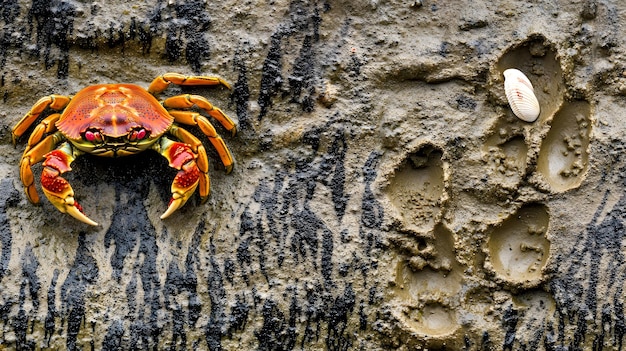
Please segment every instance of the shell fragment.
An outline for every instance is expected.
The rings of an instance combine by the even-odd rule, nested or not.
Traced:
[[[534,93],[533,87],[529,79],[520,71],[516,69],[508,69],[503,72],[505,78],[504,87],[506,96],[509,104],[512,110],[517,117],[527,122],[534,122],[538,117],[540,113],[540,105]]]

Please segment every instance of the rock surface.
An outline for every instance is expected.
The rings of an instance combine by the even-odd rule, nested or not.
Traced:
[[[459,350],[622,350],[626,331],[624,304],[626,191],[624,39],[626,32],[620,21],[626,5],[618,2],[437,1],[230,1],[208,4],[203,1],[98,2],[1,0],[0,5],[0,151],[0,349],[15,349],[330,350],[444,349]],[[121,159],[78,158],[67,175],[88,215],[102,225],[91,228],[58,211],[43,197],[41,206],[30,205],[22,191],[18,167],[26,138],[11,146],[11,128],[39,98],[51,94],[73,95],[84,86],[119,81],[147,86],[154,77],[169,72],[218,75],[232,83],[232,92],[222,88],[169,88],[165,97],[188,91],[204,96],[238,121],[239,133],[233,137],[217,126],[236,159],[235,171],[226,176],[214,150],[209,148],[212,193],[205,205],[194,199],[165,221],[158,218],[167,205],[173,174],[162,157],[152,151]],[[532,82],[542,110],[537,122],[527,123],[515,118],[505,100],[502,72],[512,66],[523,71]],[[209,145],[197,129],[189,129]],[[37,179],[42,167],[34,166]]]

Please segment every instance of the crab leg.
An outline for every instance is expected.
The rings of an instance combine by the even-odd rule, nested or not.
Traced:
[[[56,131],[57,129],[55,125],[56,121],[60,118],[61,114],[56,113],[47,117],[38,124],[30,135],[27,146],[25,151],[27,151],[33,147],[41,141],[44,137],[44,136]]]
[[[59,95],[49,95],[49,96],[41,98],[17,124],[12,128],[12,140],[14,145],[17,139],[30,127],[44,110],[48,107],[57,111],[61,110],[67,106],[71,99],[71,97]],[[32,145],[29,141],[29,146]]]
[[[24,190],[30,202],[35,204],[39,203],[39,197],[36,189],[34,185],[34,176],[31,167],[36,164],[44,160],[46,154],[56,148],[56,147],[63,139],[60,133],[56,133],[46,137],[40,142],[24,152],[20,164],[20,178],[24,186]]]
[[[153,148],[167,159],[170,167],[180,170],[175,177],[171,187],[172,196],[167,209],[160,217],[162,219],[166,218],[186,203],[197,187],[201,177],[201,173],[196,162],[196,156],[189,145],[185,143],[173,141],[163,136],[159,142],[154,144]]]
[[[165,90],[171,83],[184,86],[190,85],[199,86],[205,86],[222,85],[230,89],[231,89],[229,84],[221,78],[213,76],[187,76],[176,73],[166,73],[153,80],[148,89],[148,92],[154,95],[158,94]]]
[[[175,108],[189,108],[196,106],[208,113],[212,117],[215,119],[234,136],[237,130],[235,122],[220,109],[214,106],[205,98],[198,95],[185,94],[171,97],[165,100],[162,104],[166,109]],[[195,121],[186,124],[196,125],[200,126],[200,122],[194,120]],[[210,124],[210,122],[205,118],[204,124]]]
[[[56,150],[55,148],[62,138],[59,132],[45,138],[38,144],[31,149],[25,152],[20,165],[20,176],[25,187],[25,191],[29,200],[34,203],[38,203],[39,199],[34,184],[34,178],[32,173],[31,166],[44,160],[41,178],[42,189],[44,193],[49,200],[60,212],[69,214],[73,217],[85,223],[96,226],[98,224],[84,215],[83,210],[79,203],[74,198],[74,192],[71,186],[65,179],[60,176],[63,173],[71,170],[70,165],[78,154],[68,142],[62,143]]]
[[[176,122],[188,125],[194,125],[199,127],[202,132],[206,135],[211,143],[218,153],[222,162],[226,169],[226,173],[231,173],[234,163],[233,158],[223,139],[218,135],[215,129],[208,119],[196,112],[184,111],[179,111],[171,110],[173,111],[168,111],[174,118]],[[184,141],[191,144],[193,143],[186,141]]]

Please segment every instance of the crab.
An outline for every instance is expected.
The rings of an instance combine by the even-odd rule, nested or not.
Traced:
[[[43,161],[41,180],[42,190],[51,203],[62,213],[66,213],[83,222],[95,226],[99,224],[85,215],[82,206],[76,201],[72,187],[61,175],[71,170],[70,165],[79,155],[88,154],[106,157],[119,157],[136,154],[149,149],[155,150],[168,160],[170,167],[178,170],[171,187],[172,197],[161,219],[166,218],[186,203],[197,188],[202,202],[207,200],[209,193],[208,159],[205,147],[200,140],[180,125],[197,126],[214,146],[228,174],[233,169],[234,160],[225,143],[207,117],[189,108],[196,107],[216,120],[234,136],[237,128],[232,119],[202,96],[187,94],[174,96],[160,101],[156,97],[171,84],[183,86],[224,86],[230,89],[229,84],[221,78],[210,76],[187,76],[175,73],[166,73],[154,79],[147,90],[137,85],[129,84],[103,84],[88,86],[73,96],[51,95],[41,98],[12,129],[13,144],[22,136],[47,108],[56,111],[40,122],[31,133],[20,163],[20,177],[28,200],[34,204],[40,203],[31,166]]]

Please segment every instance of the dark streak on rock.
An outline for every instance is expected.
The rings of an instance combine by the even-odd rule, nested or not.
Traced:
[[[35,350],[35,342],[32,340],[27,340],[28,318],[24,309],[24,300],[23,296],[25,295],[25,283],[22,283],[20,287],[20,300],[19,309],[17,315],[13,318],[12,325],[14,331],[16,339],[15,344],[17,350]]]
[[[225,304],[226,292],[224,287],[222,274],[218,263],[214,257],[215,253],[215,247],[211,241],[209,250],[210,258],[210,266],[207,278],[208,288],[208,293],[211,303],[210,307],[209,320],[206,327],[205,335],[209,350],[222,350],[221,339],[225,332],[224,329],[226,323]]]
[[[270,286],[272,286],[272,283],[269,278],[267,270],[265,253],[267,252],[267,244],[265,240],[265,232],[263,228],[263,223],[259,216],[258,218],[255,233],[254,231],[255,236],[254,240],[258,241],[257,245],[259,249],[258,254],[259,269],[263,275]]]
[[[124,332],[123,323],[119,320],[114,320],[107,330],[106,335],[103,342],[102,349],[104,351],[113,351],[122,350],[122,339]]]
[[[249,285],[248,274],[253,274],[252,261],[252,255],[250,251],[250,245],[253,244],[259,249],[255,251],[260,271],[266,279],[267,283],[271,285],[266,266],[266,258],[265,254],[266,250],[266,241],[265,237],[267,233],[265,232],[261,218],[261,214],[257,213],[253,219],[249,212],[249,208],[246,208],[241,216],[240,235],[242,239],[241,243],[237,251],[237,257],[242,269],[242,275],[247,284]]]
[[[31,246],[27,245],[22,258],[22,267],[23,283],[29,287],[28,291],[30,296],[32,300],[34,310],[37,311],[39,308],[39,304],[38,293],[40,288],[40,284],[39,279],[37,275],[37,270],[39,267],[39,262],[33,251]],[[22,296],[19,297],[22,299]]]
[[[67,335],[66,346],[68,350],[72,350],[83,349],[77,345],[77,337],[86,313],[85,306],[85,300],[88,287],[96,282],[98,278],[99,272],[95,259],[90,252],[85,239],[85,233],[78,234],[78,246],[74,262],[69,272],[67,277],[61,287],[61,292],[62,310],[67,320]]]
[[[31,27],[31,32],[35,21],[36,23],[36,37],[37,49],[33,54],[38,57],[42,49],[44,54],[44,62],[46,69],[50,69],[57,62],[57,77],[60,79],[66,79],[68,75],[69,65],[69,52],[73,28],[74,18],[76,14],[76,9],[74,5],[69,2],[58,0],[33,0],[31,7],[28,13],[28,22]],[[53,46],[56,46],[58,53],[53,52]]]
[[[172,333],[172,344],[177,345],[180,339],[180,344],[187,345],[187,339],[186,328],[194,326],[200,316],[202,309],[197,291],[197,287],[198,283],[195,268],[198,264],[198,248],[200,244],[200,239],[205,227],[205,223],[203,219],[196,229],[185,261],[185,271],[183,274],[175,260],[170,263],[163,287],[163,293],[166,307],[171,311]],[[185,312],[185,305],[178,304],[176,296],[181,295],[188,297],[187,306],[187,315]]]
[[[138,307],[137,316],[134,322],[134,326],[131,330],[131,340],[137,341],[137,345],[131,345],[131,349],[142,348],[153,348],[159,345],[159,340],[162,330],[158,320],[158,315],[162,307],[160,300],[160,295],[161,285],[156,262],[158,251],[158,246],[156,242],[156,234],[155,230],[150,223],[144,206],[141,206],[145,221],[139,220],[136,222],[148,224],[143,231],[139,233],[139,249],[138,253],[139,257],[133,261],[138,262],[138,272],[142,283],[143,293],[143,304]],[[143,260],[139,259],[143,255]]]
[[[314,105],[315,83],[315,66],[316,68],[315,56],[313,50],[312,39],[310,35],[305,35],[300,53],[294,64],[291,75],[288,78],[290,88],[291,102],[300,103],[304,112],[312,112]],[[301,100],[300,98],[303,93],[303,90],[305,95]]]
[[[115,207],[113,211],[112,222],[104,237],[104,246],[108,251],[113,244],[114,251],[111,257],[111,266],[113,269],[113,279],[120,281],[125,259],[135,250],[139,239],[144,232],[154,233],[154,229],[150,223],[144,204],[144,201],[147,196],[148,188],[147,184],[140,179],[125,179],[115,183]],[[127,194],[128,196],[122,197],[121,194]],[[126,200],[122,202],[122,198]]]
[[[108,31],[107,44],[109,48],[120,47],[122,48],[121,52],[124,52],[124,47],[127,40],[126,35],[125,29],[120,27],[115,23],[110,23]],[[131,31],[133,28],[131,25]],[[130,29],[129,34],[130,36]]]
[[[518,314],[517,310],[513,309],[513,305],[509,305],[507,309],[504,312],[502,319],[502,325],[504,329],[505,333],[504,339],[503,350],[514,350],[513,346],[515,341],[516,329],[518,321]]]
[[[232,284],[234,284],[235,269],[235,265],[232,259],[226,258],[224,261],[224,276],[227,281]]]
[[[348,350],[352,348],[353,344],[353,339],[351,333],[346,333],[348,325],[348,315],[354,310],[355,302],[355,294],[350,284],[348,284],[343,295],[336,298],[333,305],[331,305],[328,314],[328,336],[326,342],[327,350]]]
[[[300,0],[293,0],[290,4],[287,18],[277,29],[271,37],[271,42],[266,59],[264,63],[258,102],[261,109],[258,117],[259,121],[266,115],[272,104],[272,100],[281,89],[284,79],[282,73],[283,68],[282,57],[282,41],[295,35],[304,33],[303,42],[299,56],[294,63],[289,78],[291,101],[301,104],[303,110],[309,112],[313,110],[314,104],[315,85],[319,74],[316,69],[317,65],[314,45],[319,39],[319,27],[321,23],[321,17],[317,3],[312,5]],[[305,95],[300,100],[303,90]]]
[[[162,330],[157,316],[162,309],[162,296],[161,283],[157,269],[158,246],[156,242],[157,233],[149,218],[145,203],[148,196],[150,182],[155,182],[158,190],[167,191],[172,178],[166,162],[155,152],[145,152],[140,155],[116,159],[94,159],[89,156],[78,158],[75,162],[77,180],[84,178],[95,184],[105,182],[115,184],[115,203],[111,224],[104,237],[104,249],[113,251],[111,257],[112,279],[121,282],[125,273],[131,277],[125,290],[127,304],[128,336],[129,343],[123,347],[132,349],[157,347]],[[128,259],[135,263],[128,272],[122,272]],[[141,279],[142,292],[138,292],[138,279]],[[136,251],[137,257],[130,256]],[[155,177],[155,173],[161,176]]]
[[[190,244],[189,249],[185,263],[185,273],[181,271],[176,261],[171,261],[167,272],[163,290],[166,307],[171,310],[171,317],[173,326],[172,335],[172,345],[176,345],[180,342],[181,345],[187,345],[187,340],[186,329],[193,326],[197,321],[200,315],[202,309],[197,292],[197,278],[195,270],[198,264],[198,257],[200,241],[201,236],[205,228],[205,221],[202,220],[194,232],[194,236]],[[185,315],[185,305],[178,304],[176,296],[181,295],[188,297],[187,304],[187,315]]]
[[[321,133],[328,134],[328,128],[317,128],[304,132],[303,142],[311,147],[309,156],[293,157],[274,176],[273,185],[265,179],[258,185],[252,200],[260,205],[258,210],[252,211],[256,206],[247,205],[241,213],[240,222],[240,238],[237,254],[242,276],[248,285],[252,284],[252,264],[258,260],[259,266],[263,271],[264,252],[271,248],[280,254],[287,241],[290,246],[294,261],[285,261],[298,265],[310,265],[321,277],[320,282],[316,281],[313,270],[303,287],[306,292],[304,303],[297,296],[297,286],[289,287],[283,297],[292,296],[289,312],[283,311],[275,298],[262,299],[252,286],[253,308],[261,305],[261,313],[264,319],[263,326],[255,332],[260,350],[271,349],[293,349],[296,339],[301,340],[301,348],[306,350],[307,344],[320,339],[321,330],[329,330],[324,341],[328,350],[346,350],[354,346],[354,338],[348,331],[348,321],[356,306],[356,297],[351,284],[347,284],[344,292],[338,296],[334,294],[338,284],[333,279],[335,266],[334,257],[334,228],[329,227],[310,204],[321,184],[329,188],[337,218],[340,223],[349,197],[345,192],[345,173],[344,164],[347,151],[347,145],[344,128],[337,128],[331,138],[329,148],[325,150],[326,137],[322,138]],[[231,322],[228,335],[239,328],[250,308],[244,295],[238,295],[237,301],[230,311],[236,322]],[[371,210],[371,232],[382,224],[382,210],[372,194],[365,200]],[[364,167],[366,182],[369,186],[374,182],[380,154],[374,152]],[[370,260],[357,257],[352,261],[336,263],[344,266],[345,277],[353,264],[368,268],[373,264]],[[367,329],[367,307],[363,300],[359,306],[360,325],[363,330]],[[305,323],[303,334],[298,336],[296,324],[297,319],[304,319]],[[371,281],[370,294],[376,294],[375,283]],[[286,263],[278,256],[279,266]],[[268,245],[269,240],[274,240],[275,245]],[[341,235],[345,237],[349,234],[344,230]],[[321,329],[324,323],[328,324],[327,328]],[[266,276],[269,286],[272,280]],[[378,303],[369,298],[371,304]]]
[[[246,325],[251,307],[246,301],[245,294],[236,294],[235,298],[235,302],[231,309],[229,319],[229,325],[227,333],[229,337],[232,337],[232,334],[237,331],[243,331]]]
[[[5,178],[0,181],[0,200],[0,210],[0,243],[1,247],[0,256],[0,283],[8,270],[9,262],[11,258],[12,238],[12,234],[7,214],[7,208],[14,205],[18,200],[19,195],[13,186],[12,179]]]
[[[252,258],[249,251],[250,242],[251,238],[248,236],[240,242],[239,247],[238,245],[236,256],[237,256],[237,260],[241,268],[241,274],[243,278],[247,285],[249,285],[250,266],[252,263]],[[252,232],[254,228],[254,224],[250,214],[247,208],[242,214],[240,218],[240,235],[243,239],[246,233]]]
[[[17,350],[35,350],[36,340],[29,340],[28,335],[29,315],[32,316],[37,313],[39,307],[38,292],[40,288],[39,278],[37,276],[37,270],[39,266],[39,262],[34,254],[30,245],[27,245],[22,258],[22,272],[23,278],[20,286],[19,301],[19,311],[13,322],[13,326],[16,336],[16,344]],[[33,310],[27,312],[24,305],[27,299],[27,295],[30,295],[30,299],[33,305]]]
[[[554,334],[554,328],[552,323],[550,321],[547,326],[544,339],[542,340],[544,341],[543,345],[546,351],[550,351],[557,350],[556,343],[557,342],[556,338]]]
[[[184,291],[184,277],[175,261],[171,261],[167,271],[163,290],[166,306],[171,311],[172,323],[172,345],[177,345],[180,337],[182,345],[186,344],[185,319],[182,314],[182,306],[177,301],[175,297]]]
[[[5,326],[9,324],[10,311],[15,302],[12,298],[8,298],[6,302],[4,304],[0,305],[0,318]]]
[[[322,235],[322,245],[321,264],[321,268],[322,274],[327,290],[331,291],[330,290],[336,287],[336,286],[332,279],[333,267],[332,256],[333,258],[333,237],[332,232],[328,229],[324,227]]]
[[[368,322],[368,318],[364,308],[365,306],[364,301],[359,302],[359,330],[364,331],[368,330],[367,329]]]
[[[299,258],[301,255],[303,260],[307,261],[307,247],[311,257],[311,261],[314,269],[317,269],[318,235],[318,230],[327,230],[321,219],[306,205],[303,209],[294,213],[292,217],[292,224],[294,231],[291,243],[291,250],[294,256],[295,263],[299,262]]]
[[[535,329],[537,330],[532,334],[532,339],[528,345],[528,350],[538,350],[542,340],[545,339],[545,320],[540,327],[540,328]]]
[[[286,229],[288,223],[279,219],[277,215],[279,199],[279,194],[283,186],[285,174],[279,171],[274,178],[274,187],[270,190],[266,180],[263,180],[257,188],[253,196],[254,201],[262,204],[258,221],[263,221],[267,226],[269,233],[278,243],[278,265],[281,266],[285,257],[285,252],[284,248],[288,233]],[[288,209],[283,207],[278,214],[280,216],[286,214]]]
[[[323,298],[324,294],[322,286],[318,284],[312,284],[306,287],[306,294],[304,307],[302,309],[305,319],[304,335],[302,339],[301,348],[305,349],[305,343],[319,339],[321,326],[321,320],[325,317],[324,310],[325,307]]]
[[[624,310],[624,305],[622,299],[624,295],[622,286],[619,284],[614,295],[613,304],[615,319],[613,327],[614,331],[613,343],[617,348],[618,350],[622,350],[623,344],[623,339],[626,332],[626,322],[625,320],[626,316]]]
[[[559,256],[556,260],[559,272],[558,276],[550,282],[557,306],[558,328],[558,340],[561,345],[571,350],[583,350],[587,344],[586,338],[591,336],[594,349],[600,350],[606,342],[605,330],[614,330],[614,345],[622,345],[624,333],[624,321],[623,306],[620,302],[608,303],[598,309],[598,292],[602,291],[603,296],[622,296],[623,283],[626,279],[626,273],[622,268],[625,263],[622,244],[624,234],[626,230],[624,223],[626,219],[626,194],[622,194],[619,200],[601,221],[600,215],[604,212],[610,192],[606,193],[592,220],[580,235],[580,239],[568,254]],[[626,182],[625,169],[621,168],[618,173],[621,183]],[[571,340],[565,340],[566,330],[574,330]],[[571,328],[568,324],[575,324]]]
[[[259,342],[259,350],[291,350],[294,348],[297,336],[295,325],[295,318],[286,319],[284,314],[279,308],[276,302],[267,298],[262,308],[263,323],[261,329],[254,332],[255,335]]]
[[[185,331],[185,327],[186,321],[184,317],[185,312],[182,306],[178,305],[172,308],[172,333],[171,350],[175,350],[180,343],[182,350],[186,349],[187,341],[187,335]]]
[[[483,332],[481,343],[481,347],[480,350],[489,351],[494,350],[494,347],[492,342],[490,339],[489,333],[485,331],[486,332]]]
[[[263,66],[258,103],[260,107],[260,112],[258,118],[259,121],[266,115],[270,108],[272,99],[280,89],[283,83],[282,72],[282,55],[281,44],[282,34],[279,32],[272,35],[270,47]]]
[[[237,116],[240,130],[244,131],[253,130],[248,111],[250,96],[250,91],[248,81],[248,73],[245,56],[247,56],[247,49],[241,46],[236,50],[233,62],[235,71],[238,73],[238,78],[233,87],[233,92],[230,100],[235,103]]]
[[[4,26],[0,30],[0,70],[5,66],[8,50],[12,46],[16,46],[20,45],[21,35],[16,35],[17,29],[14,25],[15,20],[18,16],[20,11],[19,5],[17,0],[0,0],[0,17],[4,22]]]
[[[200,318],[202,307],[197,291],[198,281],[196,271],[196,267],[199,267],[199,249],[202,235],[203,235],[206,225],[203,218],[196,229],[186,257],[185,265],[186,273],[185,271],[184,284],[185,290],[189,296],[188,305],[188,321],[190,326],[194,326],[198,319]]]
[[[184,49],[185,59],[195,73],[201,73],[203,61],[209,57],[210,53],[209,44],[206,33],[210,25],[210,17],[206,7],[206,2],[199,0],[191,0],[193,1],[177,2],[173,5],[173,12],[171,15],[177,19],[167,22],[166,48],[166,57],[171,61],[176,61],[182,54]]]
[[[371,187],[376,178],[378,163],[382,153],[376,152],[372,152],[368,158],[363,168],[363,173],[365,181],[365,188],[362,203],[362,212],[361,223],[365,228],[378,229],[382,224],[384,213],[382,205],[378,202],[373,193]]]
[[[56,288],[59,275],[59,270],[55,268],[53,275],[47,295],[47,307],[48,305],[47,313],[44,324],[45,332],[45,338],[49,347],[50,341],[55,332],[55,320],[58,314],[56,303]]]
[[[152,47],[152,41],[154,37],[160,34],[159,29],[159,24],[162,20],[163,1],[158,1],[158,4],[155,5],[151,12],[147,13],[147,18],[144,20],[137,20],[136,31],[137,29],[138,39],[141,45],[142,53],[146,54],[149,53]]]
[[[128,311],[127,315],[133,317],[129,318],[134,320],[137,311],[137,303],[136,299],[137,289],[137,277],[134,273],[125,289],[125,293],[126,297]]]

